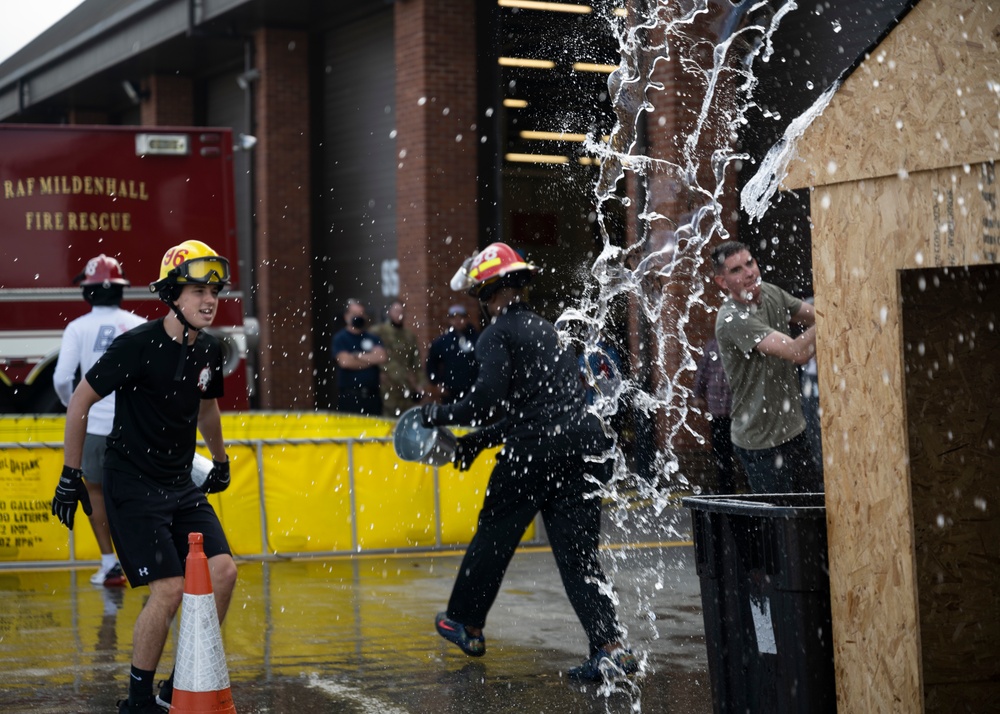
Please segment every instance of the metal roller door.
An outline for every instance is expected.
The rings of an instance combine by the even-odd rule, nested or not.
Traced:
[[[333,29],[324,35],[322,78],[323,88],[321,166],[314,200],[318,224],[315,231],[316,326],[319,363],[329,366],[322,373],[332,375],[329,347],[333,333],[342,326],[341,316],[346,299],[355,298],[365,301],[371,319],[376,323],[399,290],[395,218],[396,183],[395,100],[395,67],[392,6]],[[332,380],[318,380],[318,405],[333,403]]]

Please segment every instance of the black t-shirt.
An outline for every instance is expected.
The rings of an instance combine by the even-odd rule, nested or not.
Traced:
[[[141,325],[119,336],[86,374],[86,380],[102,398],[115,391],[116,401],[114,423],[108,442],[105,465],[110,468],[150,477],[167,486],[182,484],[190,472],[197,436],[197,421],[202,400],[220,398],[223,394],[223,354],[219,339],[199,331],[195,343],[187,348],[181,380],[174,380],[181,353],[181,345],[166,334],[162,318]]]
[[[451,423],[476,426],[489,425],[482,436],[489,445],[517,442],[527,446],[534,444],[547,450],[566,450],[597,455],[612,445],[602,430],[599,419],[587,410],[575,354],[571,346],[561,344],[554,326],[524,304],[514,303],[482,331],[474,350],[479,366],[478,378],[470,391],[460,402],[442,408],[442,413]]]

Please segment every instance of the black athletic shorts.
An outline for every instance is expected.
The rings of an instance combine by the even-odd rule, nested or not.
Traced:
[[[131,587],[137,587],[157,580],[184,575],[184,565],[188,550],[188,533],[199,532],[204,535],[204,550],[207,557],[232,553],[216,513],[203,493],[192,483],[181,490],[166,489],[149,478],[105,467],[104,480],[104,493],[108,520],[116,552]]]

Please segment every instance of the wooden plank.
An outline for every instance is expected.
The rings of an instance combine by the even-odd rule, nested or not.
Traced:
[[[792,162],[782,188],[791,189],[903,174],[984,161],[1000,156],[1000,3],[977,0],[922,0],[847,79],[824,112],[797,143],[798,158]]]

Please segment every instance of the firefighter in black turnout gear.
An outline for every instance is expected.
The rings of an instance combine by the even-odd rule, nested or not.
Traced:
[[[569,599],[591,643],[589,659],[568,671],[571,678],[593,680],[633,673],[639,668],[636,657],[622,643],[623,636],[598,556],[602,500],[594,492],[611,477],[610,462],[598,458],[612,446],[597,417],[587,411],[574,351],[561,343],[553,325],[531,310],[524,290],[536,269],[505,243],[493,243],[467,261],[452,280],[451,287],[477,296],[489,320],[474,349],[480,370],[475,385],[461,401],[448,405],[428,404],[421,408],[425,426],[466,425],[482,428],[458,439],[454,462],[462,471],[468,469],[482,449],[504,444],[490,478],[477,529],[460,566],[447,609],[436,617],[437,631],[472,657],[485,654],[484,625],[517,544],[539,511]]]

